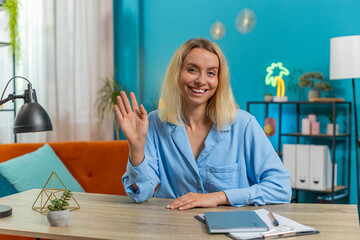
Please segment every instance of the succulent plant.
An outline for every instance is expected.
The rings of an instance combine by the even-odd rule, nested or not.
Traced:
[[[73,195],[71,191],[66,189],[63,193],[60,199],[55,199],[51,201],[51,205],[49,205],[47,206],[50,211],[59,211],[68,209],[65,207],[69,206],[69,205],[68,201],[71,199],[72,195]]]

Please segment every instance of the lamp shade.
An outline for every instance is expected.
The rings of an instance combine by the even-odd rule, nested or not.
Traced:
[[[336,37],[330,39],[330,80],[343,79],[351,79],[360,78],[360,35],[355,35],[353,36]]]
[[[13,130],[14,134],[21,133],[29,132],[50,131],[52,130],[52,125],[50,119],[48,115],[42,106],[36,102],[29,102],[31,103],[26,103],[21,107],[16,116]]]

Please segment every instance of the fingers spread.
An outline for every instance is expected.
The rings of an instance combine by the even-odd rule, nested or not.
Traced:
[[[121,91],[120,94],[125,106],[125,108],[127,113],[131,113],[132,111],[130,103],[127,97],[125,92],[123,91]]]
[[[126,116],[126,109],[125,111],[124,105],[120,96],[117,96],[117,100],[120,111],[122,115],[123,118],[124,116],[125,114]]]
[[[141,117],[140,114],[137,101],[134,93],[132,91],[130,94],[130,97],[132,104],[133,111],[137,113],[139,116],[140,117]]]
[[[142,103],[140,106],[141,119],[144,120],[148,118],[147,112],[144,107]]]
[[[123,116],[120,111],[118,106],[116,105],[114,105],[116,115],[119,121],[123,119]]]

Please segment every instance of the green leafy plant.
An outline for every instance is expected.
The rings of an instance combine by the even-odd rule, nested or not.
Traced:
[[[328,114],[326,115],[329,120],[330,123],[333,123],[334,121],[333,114]],[[335,119],[336,119],[337,115],[336,113],[335,115]]]
[[[18,18],[19,0],[6,0],[5,4],[3,5],[8,13],[9,19],[8,27],[10,36],[10,43],[13,56],[16,52],[17,59],[21,56],[19,55],[20,51],[20,42],[19,35],[18,22]]]
[[[125,87],[121,84],[117,84],[113,77],[108,77],[103,80],[103,86],[98,90],[97,95],[97,99],[95,103],[96,109],[101,120],[102,122],[106,114],[112,114],[112,119],[113,117],[116,133],[116,139],[119,140],[120,138],[119,134],[120,126],[116,116],[114,112],[114,105],[118,103],[117,102],[116,98],[120,95],[120,91],[123,91],[128,92]]]
[[[322,73],[320,72],[309,72],[301,75],[298,80],[298,85],[301,87],[309,87],[313,89],[311,90],[320,90],[326,92],[332,91],[332,88],[330,84],[324,81],[324,78]]]
[[[63,193],[63,194],[60,199],[55,199],[51,201],[51,204],[53,205],[49,205],[47,206],[50,211],[59,211],[68,209],[65,207],[69,206],[68,202],[71,198],[73,194],[72,193],[70,190],[65,190]]]

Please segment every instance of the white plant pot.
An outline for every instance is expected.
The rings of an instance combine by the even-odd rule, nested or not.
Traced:
[[[51,226],[58,226],[60,227],[68,225],[68,223],[70,216],[70,212],[67,208],[67,210],[57,211],[50,211],[50,209],[47,213],[47,218]]]
[[[333,125],[332,123],[328,123],[326,126],[326,134],[329,135],[333,135]],[[335,127],[336,128],[335,131],[336,134],[340,133],[339,132],[339,126],[337,123]]]
[[[273,100],[273,96],[269,95],[265,95],[264,97],[264,101],[267,102],[271,102]]]
[[[308,100],[310,101],[311,98],[319,98],[321,97],[320,92],[319,90],[309,90],[308,93]]]

